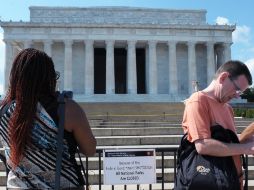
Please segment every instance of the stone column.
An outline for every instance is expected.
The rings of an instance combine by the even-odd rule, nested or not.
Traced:
[[[215,61],[214,56],[215,58],[214,51],[214,42],[208,42],[206,43],[207,49],[207,85],[209,85],[211,81],[212,81],[216,70],[215,67]]]
[[[18,43],[14,42],[12,43],[13,53],[13,57],[12,55],[13,59],[14,60],[17,55],[22,51],[22,47],[20,47],[20,45]]]
[[[178,84],[177,71],[176,54],[176,42],[174,41],[169,41],[168,43],[169,59],[169,94],[177,94],[178,92]]]
[[[224,63],[224,55],[223,48],[221,44],[218,44],[216,47],[216,52],[217,58],[216,67],[217,65],[216,70]]]
[[[128,41],[127,61],[127,93],[130,94],[137,94],[137,79],[136,62],[136,41]]]
[[[106,41],[106,94],[115,94],[115,80],[114,63],[114,41],[112,40],[108,41]]]
[[[94,94],[94,46],[93,48],[94,41],[92,40],[86,40],[85,43],[85,94]]]
[[[52,40],[48,40],[44,41],[44,51],[48,56],[52,57],[52,42],[53,44]]]
[[[73,41],[69,40],[65,40],[64,42],[65,46],[65,52],[64,69],[64,90],[68,90],[72,91],[72,45]]]
[[[195,42],[190,42],[192,41],[188,42],[188,65],[189,81],[189,94],[192,94],[193,92],[193,83],[196,82],[197,82],[197,76],[196,61],[195,44]]]
[[[224,52],[224,63],[230,60],[231,60],[231,43],[225,43],[223,44]]]
[[[148,92],[150,94],[157,94],[157,61],[156,50],[156,46],[157,42],[155,41],[149,41],[148,44],[149,45],[148,52],[148,61],[149,59],[148,68],[148,81],[149,79]]]
[[[14,59],[13,54],[13,49],[12,44],[10,40],[4,40],[6,48],[5,46],[5,58],[4,75],[4,84],[3,91],[5,95],[7,91],[9,86],[9,77],[12,65],[13,59]]]
[[[24,41],[24,49],[31,48],[32,46],[32,40],[28,40]]]

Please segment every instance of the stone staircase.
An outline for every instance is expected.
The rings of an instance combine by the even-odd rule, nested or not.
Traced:
[[[176,114],[160,112],[163,114],[151,114],[147,113],[139,117],[136,115],[125,115],[121,113],[115,115],[111,113],[105,114],[100,114],[88,113],[89,122],[93,132],[97,140],[97,149],[118,148],[142,148],[177,147],[183,134],[181,126],[181,120],[182,118],[181,111],[178,110]],[[91,190],[95,190],[99,189],[99,154],[97,153],[94,157],[88,158],[88,169],[90,188]],[[173,153],[165,153],[164,160],[165,184],[164,189],[173,189],[174,171],[174,157]],[[161,153],[156,153],[156,167],[157,183],[152,185],[152,190],[157,190],[162,189],[161,183],[162,161]],[[254,160],[253,156],[249,156],[248,162],[249,164],[249,189],[254,189]],[[236,118],[237,130],[239,133],[249,124],[254,120],[248,119]],[[6,175],[4,169],[3,163],[0,163],[0,189],[5,189],[6,181]],[[150,188],[148,184],[140,185],[137,189],[137,185],[128,185],[127,190],[140,189],[145,190]],[[103,190],[112,189],[111,185],[102,185],[101,189]],[[114,189],[125,189],[124,185],[115,185]],[[101,171],[102,178],[101,179],[102,184],[103,184],[103,171]],[[101,158],[101,166],[103,169],[103,158]],[[85,157],[82,157],[82,162],[83,160],[85,166]]]
[[[90,120],[90,122],[93,132],[96,137],[98,145],[98,148],[106,148],[135,147],[177,147],[183,134],[181,126],[181,120],[176,121],[166,120],[139,121],[131,120]],[[165,189],[173,189],[174,171],[173,167],[174,165],[174,158],[173,154],[168,153],[165,157],[164,167],[165,169]],[[98,180],[98,175],[97,177],[98,169],[98,157],[89,158],[89,169],[92,173],[89,173],[89,179],[90,183],[94,189],[98,188],[97,184]],[[252,180],[254,180],[254,161],[253,156],[249,156],[248,162],[249,164],[249,189],[254,189],[254,184]],[[239,134],[246,126],[253,121],[249,119],[236,118],[237,130]],[[159,179],[161,175],[161,156],[158,155],[156,158],[157,175],[157,179]],[[157,184],[153,185],[153,189],[161,189],[160,179]],[[149,185],[142,185],[138,188],[143,189],[149,189]],[[103,189],[111,188],[110,187],[103,185]],[[123,186],[119,186],[120,189],[124,189]],[[133,189],[137,189],[137,187],[133,185]],[[116,189],[118,186],[115,186]],[[103,176],[103,170],[102,173]],[[129,190],[129,184],[128,187]]]

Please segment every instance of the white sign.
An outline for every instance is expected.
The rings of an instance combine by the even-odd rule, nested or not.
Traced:
[[[108,185],[125,184],[151,184],[156,183],[156,158],[154,149],[123,149],[119,150],[104,150],[103,155],[103,160],[104,180],[104,184]]]

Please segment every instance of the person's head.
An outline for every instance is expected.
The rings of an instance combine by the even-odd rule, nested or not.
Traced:
[[[11,69],[9,82],[9,86],[4,102],[5,103],[12,102],[10,101],[15,100],[16,104],[15,110],[10,120],[10,137],[11,159],[15,167],[18,164],[22,157],[23,151],[30,139],[31,128],[33,123],[36,111],[37,103],[44,97],[50,96],[55,94],[55,91],[57,76],[52,59],[45,53],[39,50],[29,48],[21,51],[16,57],[14,61]]]
[[[248,88],[249,85],[252,85],[252,77],[250,72],[246,65],[240,61],[230,60],[219,67],[219,68],[215,74],[214,80],[216,81],[215,91],[215,95],[220,102],[227,102],[231,100],[233,98],[238,98],[242,93],[244,91]]]
[[[55,93],[56,82],[57,76],[52,59],[48,55],[42,51],[33,48],[29,48],[21,51],[16,57],[13,63],[12,68],[10,74],[9,88],[7,94],[11,96],[11,99],[19,99],[24,96],[29,94],[29,99],[39,99],[41,95],[47,95]]]

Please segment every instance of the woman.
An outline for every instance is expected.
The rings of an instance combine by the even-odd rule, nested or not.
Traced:
[[[53,61],[48,55],[41,51],[30,48],[23,50],[18,54],[13,63],[10,75],[9,89],[2,103],[2,110],[6,110],[1,119],[0,128],[0,133],[1,139],[5,152],[8,167],[10,170],[7,181],[7,188],[34,189],[54,189],[55,169],[57,146],[57,136],[58,124],[57,107],[58,109],[56,90],[56,82],[59,76],[55,71]],[[96,148],[96,141],[92,133],[85,114],[77,103],[72,100],[66,100],[65,117],[63,154],[61,176],[61,188],[83,188],[84,182],[80,169],[75,160],[75,153],[78,145],[80,151],[87,156],[94,155]]]

